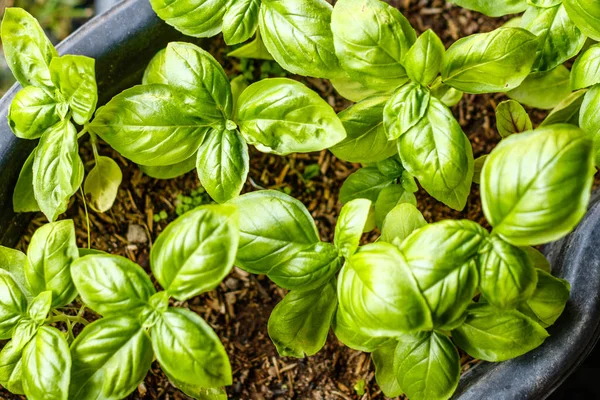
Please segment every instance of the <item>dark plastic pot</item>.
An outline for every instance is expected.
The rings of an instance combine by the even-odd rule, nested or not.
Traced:
[[[541,347],[526,355],[500,364],[481,363],[468,372],[462,379],[454,398],[462,400],[494,399],[498,400],[543,399],[548,397],[577,367],[591,351],[599,336],[600,305],[600,204],[598,195],[591,204],[589,212],[576,230],[569,237],[545,247],[555,275],[566,279],[572,284],[572,296],[563,315],[550,330],[551,335]],[[154,54],[170,41],[182,39],[182,35],[158,19],[150,7],[148,0],[125,0],[114,8],[87,23],[58,46],[59,53],[82,54],[96,59],[96,70],[101,105],[122,90],[140,82],[144,68]],[[0,243],[11,246],[18,239],[30,217],[26,215],[15,215],[12,211],[12,192],[22,165],[35,143],[16,139],[6,123],[2,122],[0,128],[0,224]],[[0,101],[0,120],[5,121],[9,104],[20,87],[14,86]]]

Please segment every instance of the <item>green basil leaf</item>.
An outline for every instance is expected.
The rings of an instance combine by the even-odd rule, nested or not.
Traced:
[[[347,134],[346,138],[334,146],[329,149],[336,157],[346,161],[358,163],[368,163],[381,161],[392,156],[398,152],[394,142],[388,140],[383,123],[383,109],[390,96],[384,95],[376,95],[365,99],[351,106],[338,114]]]
[[[143,85],[154,84],[169,84],[166,71],[166,65],[165,60],[166,52],[166,48],[162,49],[155,54],[149,63],[144,72],[142,83]]]
[[[312,216],[301,202],[280,192],[272,190],[263,190],[242,195],[229,202],[238,207],[240,218],[240,238],[235,265],[249,272],[257,274],[265,274],[275,265],[290,259],[300,251],[308,249],[319,242],[319,235]]]
[[[61,106],[55,98],[48,90],[32,86],[28,86],[19,91],[11,103],[8,114],[8,122],[11,129],[17,137],[25,139],[37,139],[49,128],[61,120],[60,110]]]
[[[564,0],[563,3],[570,18],[585,35],[596,41],[600,41],[600,4],[599,4],[593,0]]]
[[[1,38],[6,61],[18,82],[24,87],[31,85],[50,88],[53,86],[50,77],[49,65],[53,57],[57,58],[58,54],[36,19],[23,9],[10,7],[5,9],[1,30]]]
[[[63,220],[44,225],[33,234],[27,252],[28,262],[25,266],[25,275],[32,294],[37,295],[48,290],[52,291],[52,307],[55,308],[66,305],[74,300],[77,294],[71,275],[70,266],[79,256],[76,240],[75,228],[73,220]]]
[[[427,113],[430,102],[430,94],[429,90],[413,82],[409,82],[396,90],[385,106],[383,116],[385,130],[389,140],[397,139],[419,123]]]
[[[473,173],[473,158],[471,144],[449,109],[436,98],[430,98],[429,105],[423,118],[399,138],[397,143],[402,163],[408,172],[417,178],[423,187],[430,195],[457,210],[463,209],[470,191]]]
[[[180,163],[195,154],[207,133],[214,126],[222,126],[222,115],[214,106],[213,99],[206,93],[196,92],[192,94],[161,84],[135,86],[122,92],[97,111],[94,119],[88,127],[121,154],[136,163],[149,166],[158,166]],[[199,94],[204,96],[199,98]]]
[[[340,77],[345,75],[339,64],[335,51],[333,37],[330,26],[331,22],[332,6],[324,0],[262,0],[259,19],[260,23],[260,29],[265,46],[276,61],[285,69],[296,74],[321,78],[333,78]]]
[[[172,179],[183,175],[195,169],[196,168],[197,154],[195,152],[192,156],[185,160],[178,163],[164,166],[150,166],[138,165],[141,171],[147,175],[153,178],[158,179]]]
[[[387,215],[382,225],[381,234],[381,241],[392,243],[398,240],[402,242],[413,232],[426,225],[427,223],[420,211],[416,207],[415,205],[408,203],[401,203],[394,207]]]
[[[339,201],[343,204],[355,199],[362,198],[370,200],[373,203],[375,203],[381,191],[392,184],[396,178],[383,175],[376,167],[367,167],[360,169],[348,176],[342,185],[339,195]]]
[[[12,337],[13,330],[20,320],[26,315],[27,307],[27,299],[25,295],[22,291],[10,272],[0,268],[0,340],[8,339]]]
[[[153,328],[152,333],[152,346],[162,369],[171,377],[181,382],[206,387],[216,387],[231,384],[232,380],[230,363],[224,348],[216,334],[204,320],[190,310],[178,308],[169,308]]]
[[[574,92],[567,97],[557,105],[540,125],[540,126],[544,126],[567,123],[567,124],[578,125],[580,114],[580,110],[587,90],[579,90],[581,91]]]
[[[35,212],[40,211],[40,209],[35,198],[33,186],[33,164],[36,156],[37,146],[36,146],[26,160],[20,172],[13,194],[13,210],[16,212]]]
[[[539,41],[537,56],[532,68],[533,72],[546,72],[551,70],[562,64],[579,53],[585,42],[586,38],[570,19],[563,5],[561,4],[553,7],[545,8],[533,6],[529,7],[523,16],[522,22],[521,26],[537,36]]]
[[[529,116],[523,107],[517,102],[513,100],[502,101],[497,107],[495,112],[496,116],[496,123],[498,131],[501,137],[505,138],[512,134],[524,132],[533,129],[533,126]]]
[[[221,31],[222,27],[223,17],[227,9],[228,0],[183,0],[179,1],[163,0],[150,0],[150,4],[159,17],[167,23],[186,35],[196,37],[211,37],[216,35]]]
[[[385,396],[390,398],[399,396],[403,394],[403,392],[399,385],[394,368],[394,358],[395,350],[398,344],[397,340],[394,340],[387,343],[374,351],[371,356],[375,367],[375,376],[378,384]]]
[[[392,185],[385,188],[379,193],[377,200],[375,203],[375,222],[378,227],[383,227],[384,221],[390,211],[400,204],[407,203],[416,207],[417,202],[414,194],[408,191],[403,186],[395,184],[397,185]]]
[[[439,327],[452,324],[461,317],[475,294],[479,280],[475,259],[480,246],[489,233],[475,222],[464,220],[446,220],[440,222],[424,226],[413,233],[402,242],[400,248],[413,275],[431,310],[434,326]]]
[[[275,345],[280,356],[290,356],[298,358],[315,355],[325,344],[329,330],[337,305],[337,301],[335,283],[331,282],[311,290],[291,290],[274,309],[269,319],[268,326],[268,334]]]
[[[232,93],[232,97],[233,109],[237,109],[237,104],[240,96],[243,92],[249,85],[246,79],[243,75],[238,75],[230,81],[230,84]]]
[[[336,53],[343,68],[353,80],[360,82],[367,87],[378,90],[388,91],[405,83],[408,79],[402,60],[417,38],[415,32],[406,18],[395,8],[381,1],[375,0],[341,0],[336,2],[332,15],[331,29],[332,28]]]
[[[569,125],[556,125],[538,129],[504,139],[489,155],[482,171],[481,192],[482,207],[487,220],[494,228],[493,232],[499,235],[509,243],[519,246],[540,244],[555,240],[569,233],[577,224],[586,212],[595,169],[594,165],[593,142],[580,129]]]
[[[353,102],[359,102],[371,96],[382,95],[389,92],[390,88],[383,87],[374,89],[367,87],[361,83],[352,79],[348,76],[332,79],[331,78],[330,82],[339,95]]]
[[[439,74],[445,52],[445,48],[439,37],[430,29],[419,36],[414,44],[407,53],[404,62],[406,71],[410,79],[425,86],[429,85]]]
[[[351,320],[341,308],[339,304],[334,320],[332,322],[332,327],[337,338],[345,345],[353,349],[365,352],[373,352],[378,348],[384,345],[393,339],[385,337],[375,337],[364,334],[356,327],[355,322]]]
[[[402,176],[405,171],[400,159],[397,155],[380,161],[374,164],[383,175],[390,177],[398,178],[402,177]]]
[[[239,195],[243,187],[249,172],[249,163],[248,146],[237,130],[222,129],[212,131],[199,150],[197,160],[197,170],[200,181],[212,199],[219,203],[223,203]]]
[[[138,314],[147,304],[151,297],[156,291],[146,272],[138,265],[126,258],[107,254],[92,254],[78,259],[71,264],[71,272],[74,283],[84,303],[94,311],[106,317],[119,316],[125,313]]]
[[[491,236],[482,247],[478,259],[480,281],[479,286],[482,294],[490,305],[503,309],[511,309],[530,298],[534,291],[537,283],[536,269],[525,251],[509,244],[496,236]]]
[[[595,156],[595,161],[596,165],[600,165],[600,85],[596,85],[585,93],[579,114],[579,124],[582,130],[584,130],[594,141],[596,151]]]
[[[364,199],[354,199],[343,206],[338,217],[335,229],[334,242],[341,256],[348,258],[355,253],[358,248],[361,237],[367,222],[371,207],[371,201]]]
[[[438,77],[431,85],[431,95],[435,97],[448,107],[453,107],[458,104],[461,100],[463,96],[463,92],[443,83],[441,77]]]
[[[257,59],[264,60],[273,60],[272,56],[267,49],[264,44],[259,31],[257,31],[257,34],[254,40],[232,51],[227,54],[228,57],[247,58]]]
[[[381,241],[363,246],[350,258],[346,262],[340,273],[338,281],[338,297],[341,308],[352,322],[362,333],[374,336],[394,336],[411,331],[431,329],[432,325],[430,312],[424,297],[420,292],[416,281],[402,254],[395,246]]]
[[[234,0],[228,7],[223,19],[223,34],[225,42],[229,45],[245,42],[253,36],[258,26],[259,12],[261,4],[261,0]]]
[[[460,377],[460,357],[456,347],[448,337],[438,332],[425,332],[420,334],[404,335],[398,338],[398,345],[394,354],[394,366],[398,383],[404,390],[405,394],[413,400],[437,399],[442,400],[449,399],[457,387]]]
[[[529,3],[534,6],[546,8],[553,7],[562,3],[562,0],[528,0]]]
[[[542,109],[552,109],[571,94],[570,83],[570,72],[565,66],[561,65],[551,71],[544,73],[537,73],[531,74],[516,88],[506,93],[510,98],[530,107]]]
[[[74,125],[66,120],[55,125],[42,136],[38,145],[33,164],[33,188],[36,200],[41,210],[51,222],[56,220],[58,216],[67,210],[70,198],[79,188],[83,179],[83,163],[78,153],[77,133]]]
[[[452,332],[452,338],[457,345],[471,356],[475,358],[493,362],[503,361],[520,356],[540,346],[549,335],[544,328],[517,310],[500,310],[488,304],[475,304],[469,305],[466,321]]]
[[[227,394],[224,388],[205,388],[198,385],[181,382],[177,380],[165,373],[173,385],[187,395],[195,399],[200,400],[228,400]]]
[[[71,361],[69,346],[63,334],[55,328],[48,326],[42,326],[35,336],[23,350],[23,369],[22,378],[24,391],[28,399],[37,400],[55,399],[60,400],[67,400],[69,392]]]
[[[119,187],[122,181],[122,173],[120,168],[116,162],[108,157],[100,156],[96,158],[96,164],[85,179],[84,188],[84,193],[91,208],[99,212],[106,212],[112,207],[117,196]]]
[[[52,291],[45,291],[36,296],[29,304],[27,311],[27,316],[39,326],[43,324],[50,310],[52,301]]]
[[[487,154],[482,156],[481,156],[474,160],[474,169],[473,182],[477,184],[480,184],[481,180],[481,173],[486,160],[488,156]]]
[[[586,88],[600,83],[600,44],[596,45],[592,46],[581,55],[577,59],[573,65],[570,78],[571,82],[571,88],[573,91]]]
[[[239,127],[242,135],[247,142],[257,147],[260,151],[283,155],[298,152],[308,152],[319,151],[332,146],[344,139],[346,135],[344,128],[331,106],[316,93],[301,83],[287,78],[274,78],[260,81],[251,85],[240,95],[237,113]]]
[[[498,17],[506,15],[519,13],[525,11],[527,7],[527,0],[504,0],[500,1],[490,0],[451,0],[451,2],[461,7],[476,11],[477,11],[491,17]]]
[[[0,246],[0,269],[4,270],[9,272],[14,280],[19,286],[28,301],[32,300],[34,296],[30,293],[24,271],[25,269],[25,264],[28,262],[27,257],[23,252],[2,246]]]
[[[570,296],[570,284],[565,280],[553,277],[550,273],[537,269],[537,285],[533,294],[526,302],[519,307],[520,311],[529,316],[536,321],[543,327],[548,327],[555,323],[555,322],[562,313]]]
[[[538,38],[528,31],[518,28],[499,28],[491,32],[472,35],[457,41],[446,51],[441,72],[444,83],[468,93],[506,92],[519,86],[528,75],[535,60],[531,55],[535,53],[538,43]]]
[[[9,341],[0,352],[0,384],[5,388],[14,394],[25,394],[22,385],[22,347],[17,346],[15,341]]]
[[[170,86],[189,92],[199,101],[202,111],[200,115],[208,114],[206,109],[216,109],[219,117],[215,119],[230,119],[233,111],[233,106],[231,90],[229,80],[225,72],[221,66],[210,53],[191,43],[179,42],[171,42],[167,47],[165,55],[165,72]]]
[[[37,332],[40,326],[33,320],[29,317],[28,313],[25,317],[21,319],[14,329],[12,337],[12,342],[14,342],[15,346],[21,349],[24,348]]]
[[[119,400],[130,394],[142,381],[150,368],[153,359],[152,344],[148,334],[140,325],[135,315],[103,318],[87,325],[71,345],[71,355],[72,359],[71,378],[69,397],[84,400],[95,400],[100,398],[108,400]]]
[[[95,59],[79,55],[65,55],[65,56],[53,58],[50,64],[50,70],[52,81],[59,90],[68,104],[71,111],[73,119],[77,124],[82,125],[88,122],[94,113],[98,99],[98,95],[95,74]]]
[[[201,293],[214,289],[231,270],[234,262],[239,239],[238,222],[239,215],[235,207],[224,205],[206,205],[199,207],[185,214],[170,224],[161,234],[155,242],[150,255],[150,262],[154,276],[164,289],[172,296],[181,301],[186,300]]]
[[[532,247],[528,246],[524,246],[519,248],[524,251],[527,255],[533,264],[536,269],[540,269],[548,273],[552,272],[551,271],[551,267],[549,262],[545,255],[538,250]]]

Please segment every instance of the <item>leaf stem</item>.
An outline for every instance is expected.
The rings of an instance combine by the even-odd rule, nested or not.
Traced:
[[[87,234],[88,249],[91,249],[91,240],[90,221],[87,206],[87,202],[85,197],[85,193],[83,191],[81,187],[79,188],[83,201],[86,220]]]
[[[61,315],[56,315],[48,318],[46,319],[45,324],[51,324],[57,322],[65,322],[69,321],[70,322],[84,324],[82,325],[86,326],[90,323],[86,319],[79,315],[75,316],[66,315],[64,314],[59,314]]]

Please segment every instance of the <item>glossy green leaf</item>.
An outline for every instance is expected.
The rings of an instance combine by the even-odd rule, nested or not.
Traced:
[[[378,348],[393,340],[389,338],[372,336],[362,333],[355,325],[346,312],[343,311],[339,305],[335,317],[332,322],[332,328],[337,338],[345,345],[353,349],[366,352],[373,352]]]
[[[498,17],[510,14],[514,14],[522,12],[527,8],[527,0],[451,0],[451,2],[461,7],[480,12],[491,17]]]
[[[33,188],[36,200],[41,210],[51,222],[56,220],[58,216],[67,210],[70,198],[79,188],[83,179],[83,164],[78,153],[77,133],[74,126],[66,120],[55,125],[44,134],[39,142],[33,164]]]
[[[98,94],[95,73],[95,59],[79,55],[63,55],[65,56],[53,58],[50,64],[50,70],[52,81],[60,91],[65,101],[69,106],[73,120],[80,125],[87,123],[91,118],[96,108],[98,98]]]
[[[52,301],[52,291],[45,291],[36,296],[29,304],[27,310],[27,315],[35,324],[39,326],[43,324],[50,310]]]
[[[452,331],[452,338],[457,345],[471,356],[478,359],[495,362],[503,361],[520,356],[534,349],[543,343],[545,339],[549,336],[545,329],[528,317],[516,310],[500,310],[490,305],[473,303],[467,311],[467,317],[464,323]]]
[[[259,32],[257,30],[257,34],[254,40],[232,51],[227,54],[228,57],[247,58],[257,59],[264,60],[273,60],[273,58],[265,46]]]
[[[430,103],[430,94],[429,90],[413,82],[409,82],[396,90],[385,106],[383,116],[385,130],[389,140],[397,139],[419,123],[427,114]]]
[[[232,79],[231,79],[230,83],[232,94],[232,98],[233,106],[234,110],[237,109],[237,104],[240,96],[243,92],[249,85],[246,79],[243,75],[239,75]]]
[[[153,358],[152,345],[149,335],[138,323],[136,316],[105,317],[86,326],[71,345],[72,366],[71,371],[71,384],[69,390],[69,398],[81,400],[94,400],[98,399],[117,400],[124,398],[132,392],[142,381],[150,368]]]
[[[528,246],[524,246],[519,248],[524,251],[527,255],[533,264],[536,269],[540,269],[548,273],[551,273],[551,267],[549,262],[545,255],[538,250],[532,247]]]
[[[297,74],[322,78],[333,78],[340,77],[345,75],[339,64],[335,51],[333,37],[330,25],[332,9],[331,5],[325,0],[262,0],[259,19],[261,32],[264,44],[277,63],[290,72]]]
[[[383,123],[383,109],[390,96],[384,95],[376,95],[365,99],[351,106],[338,114],[347,134],[346,138],[334,146],[329,149],[336,157],[346,161],[358,163],[368,163],[381,161],[397,153],[397,149],[394,142],[388,140]]]
[[[583,33],[585,35],[596,41],[600,41],[600,4],[593,0],[564,0],[563,3],[570,18]]]
[[[398,205],[406,203],[411,205],[416,206],[417,202],[415,195],[411,192],[407,191],[403,186],[395,184],[384,188],[379,194],[376,202],[375,203],[375,222],[378,227],[382,228],[387,215],[393,209]]]
[[[571,90],[577,90],[586,88],[600,83],[600,44],[592,46],[577,58],[572,68],[571,75]]]
[[[223,203],[239,195],[246,181],[249,170],[249,163],[248,146],[237,130],[220,129],[210,132],[209,136],[200,147],[196,163],[198,175],[201,183],[213,200],[219,203]]]
[[[394,366],[399,385],[403,388],[406,395],[412,400],[421,400],[434,399],[445,400],[450,398],[454,392],[458,384],[460,376],[460,356],[455,346],[447,336],[437,332],[425,332],[412,335],[404,335],[398,338],[398,344],[394,356]]]
[[[504,241],[496,236],[491,236],[482,247],[478,259],[478,263],[480,279],[479,287],[482,294],[490,305],[503,309],[514,309],[521,303],[531,297],[535,289],[537,282],[536,270],[526,252]]]
[[[569,125],[556,125],[538,129],[504,139],[489,155],[482,171],[481,190],[482,207],[487,220],[494,228],[493,232],[499,235],[508,242],[517,246],[542,244],[555,240],[567,234],[575,227],[586,211],[595,170],[594,166],[593,142],[580,129]]]
[[[499,133],[502,138],[506,138],[512,134],[524,132],[533,129],[532,123],[529,116],[523,107],[517,102],[513,100],[502,101],[497,107],[495,112],[496,116],[496,125]]]
[[[255,32],[258,26],[258,21],[259,11],[261,4],[261,0],[235,0],[229,4],[223,19],[223,34],[225,42],[229,45],[233,45],[247,41]]]
[[[56,98],[46,89],[31,86],[27,86],[18,92],[11,103],[8,114],[8,122],[11,129],[17,137],[25,139],[37,139],[49,128],[59,122],[61,118],[60,112],[61,106]]]
[[[548,327],[554,324],[556,320],[560,317],[570,297],[570,284],[565,280],[553,277],[550,273],[537,269],[537,285],[533,294],[527,301],[519,307],[520,311],[529,316],[539,323],[543,327]]]
[[[36,295],[48,290],[52,291],[52,308],[63,306],[73,301],[77,294],[71,275],[70,266],[79,256],[76,241],[75,227],[73,220],[63,220],[47,224],[38,229],[32,236],[27,252],[29,262],[25,264],[25,275],[32,294]]]
[[[280,356],[289,356],[301,358],[314,355],[324,346],[337,305],[336,288],[332,281],[324,285],[311,290],[291,290],[274,309],[269,319],[268,326],[269,336],[275,345]]]
[[[30,294],[24,271],[26,262],[28,262],[27,257],[23,252],[6,247],[0,245],[0,269],[7,271],[11,274],[13,279],[18,285],[28,301],[32,300],[34,296]]]
[[[431,95],[435,97],[448,107],[453,107],[458,104],[461,100],[464,94],[463,92],[448,85],[442,83],[441,77],[438,77],[431,86]]]
[[[23,369],[22,378],[24,391],[28,399],[35,400],[67,400],[69,392],[71,361],[69,346],[62,332],[53,327],[42,326],[35,336],[23,350]]]
[[[592,137],[595,145],[595,161],[596,165],[600,165],[600,85],[596,85],[587,92],[583,98],[583,100],[579,114],[579,124],[582,130]]]
[[[108,157],[100,156],[96,159],[96,164],[86,177],[84,185],[84,193],[90,207],[99,212],[106,212],[112,207],[117,196],[119,187],[122,180],[122,173],[120,168],[114,160]]]
[[[430,29],[419,36],[414,44],[405,56],[404,63],[407,73],[410,79],[425,86],[429,85],[439,74],[445,52],[445,48],[439,37]]]
[[[211,37],[216,35],[221,31],[222,27],[223,17],[227,9],[228,0],[181,0],[177,1],[165,0],[149,0],[152,7],[159,17],[167,23],[186,35],[196,37]]]
[[[347,258],[354,254],[358,248],[361,237],[367,222],[371,206],[371,201],[364,199],[354,199],[343,206],[338,217],[335,229],[334,243],[341,255]]]
[[[0,352],[0,384],[5,388],[14,394],[25,394],[22,385],[22,347],[16,345],[16,341],[9,341]]]
[[[167,226],[155,242],[150,254],[150,262],[154,276],[164,289],[173,297],[182,301],[215,288],[230,271],[233,266],[239,241],[238,220],[239,215],[235,208],[227,205],[205,205],[197,208],[185,214]]]
[[[506,93],[510,98],[530,107],[542,109],[552,109],[571,94],[570,83],[570,72],[565,66],[561,65],[551,71],[544,73],[537,73],[531,74],[516,88]]]
[[[371,96],[382,95],[394,89],[382,87],[370,88],[357,81],[353,80],[349,76],[346,76],[334,79],[331,79],[330,82],[339,95],[353,102],[359,102]]]
[[[187,395],[195,399],[200,400],[228,400],[227,394],[225,389],[221,387],[219,388],[205,388],[195,384],[191,384],[178,381],[172,377],[165,373],[173,385]]]
[[[197,154],[196,152],[192,156],[185,160],[178,163],[169,165],[161,166],[150,166],[138,165],[138,166],[142,172],[151,177],[157,179],[172,179],[183,175],[195,169],[196,168]]]
[[[439,327],[452,324],[459,319],[475,294],[479,280],[475,258],[480,246],[487,235],[487,231],[474,222],[466,220],[446,220],[425,226],[417,230],[403,241],[400,248],[413,275],[431,310],[434,326]]]
[[[389,186],[395,181],[395,177],[390,177],[383,174],[375,167],[360,168],[360,169],[348,176],[342,185],[339,195],[339,201],[343,204],[355,199],[362,198],[370,200],[373,203],[375,203],[381,191],[385,188]]]
[[[546,8],[553,7],[562,3],[562,0],[528,0],[529,3],[534,6]]]
[[[16,79],[24,87],[32,85],[37,86],[51,88],[52,84],[49,67],[52,58],[59,56],[37,20],[23,9],[10,7],[5,9],[1,30],[1,38],[6,61]]]
[[[380,161],[374,164],[376,167],[384,176],[398,178],[402,177],[405,171],[405,170],[398,156],[396,155]]]
[[[27,307],[27,299],[12,275],[4,269],[0,269],[0,340],[11,338],[13,330],[21,318],[26,315]]]
[[[473,182],[477,184],[480,184],[481,180],[481,173],[486,160],[488,156],[487,154],[482,156],[481,156],[474,160],[474,169]]]
[[[574,125],[578,125],[580,114],[580,110],[587,90],[580,90],[571,94],[558,104],[548,115],[544,121],[539,126],[544,126],[556,124],[561,124],[565,123]]]
[[[216,334],[204,320],[196,314],[189,310],[180,308],[169,308],[153,328],[152,335],[152,346],[162,369],[170,376],[183,383],[198,385],[204,387],[217,387],[231,384],[232,380],[230,363],[224,348]]]
[[[420,211],[413,204],[405,203],[401,203],[394,207],[387,215],[383,223],[381,231],[381,240],[385,242],[392,243],[397,240],[401,242],[405,240],[411,233],[428,224],[427,223]]]
[[[457,40],[446,52],[441,72],[444,83],[468,93],[506,92],[519,86],[529,74],[535,59],[531,56],[537,49],[538,40],[536,36],[526,30],[518,28],[499,28],[491,32],[476,34]]]
[[[105,317],[118,316],[128,313],[139,314],[142,308],[146,306],[151,297],[156,291],[146,272],[138,265],[126,258],[107,254],[92,254],[78,259],[71,264],[71,272],[74,283],[85,305]]]
[[[470,191],[473,173],[473,158],[471,144],[449,109],[436,98],[430,98],[428,110],[422,119],[399,138],[397,143],[402,164],[410,174],[417,178],[425,190],[435,198],[453,208],[459,210],[463,209]]]
[[[344,139],[346,135],[343,125],[329,104],[316,93],[301,83],[287,78],[274,78],[260,81],[249,86],[240,96],[237,110],[238,124],[242,135],[247,142],[257,147],[260,151],[283,155],[298,152],[308,152],[319,151],[332,146]]]
[[[336,53],[342,66],[351,78],[372,89],[388,91],[405,83],[408,79],[403,63],[403,59],[416,39],[416,34],[408,21],[396,8],[378,0],[341,0],[336,2],[333,12],[331,26],[333,34]]]
[[[144,72],[142,83],[143,85],[154,84],[167,84],[169,83],[166,72],[165,55],[166,57],[166,47],[157,52],[150,61]]]
[[[12,199],[13,201],[13,210],[16,212],[34,212],[41,211],[35,199],[33,188],[33,164],[36,154],[37,148],[36,146],[26,160],[19,174],[19,177],[15,186]]]
[[[338,279],[338,299],[341,307],[354,326],[365,334],[373,336],[395,336],[403,333],[432,328],[431,315],[425,299],[422,295],[402,253],[393,245],[383,242],[369,244],[361,247],[346,263],[342,269]]]
[[[377,383],[386,397],[390,397],[390,398],[402,395],[403,392],[399,385],[394,368],[394,356],[396,348],[398,344],[397,340],[392,340],[372,352],[371,356],[375,367],[375,375]]]

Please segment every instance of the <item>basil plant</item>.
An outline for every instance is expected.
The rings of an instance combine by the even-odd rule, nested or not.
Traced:
[[[7,63],[22,88],[16,95],[9,108],[8,117],[9,126],[17,137],[30,140],[39,139],[39,143],[27,159],[20,174],[13,196],[14,211],[19,212],[42,211],[50,221],[54,221],[67,209],[70,199],[82,185],[84,174],[83,163],[78,153],[78,138],[87,133],[87,127],[77,132],[75,124],[85,126],[95,111],[98,98],[95,74],[95,60],[79,55],[59,55],[44,33],[37,20],[21,8],[6,8],[2,22],[1,37]],[[121,170],[113,159],[98,156],[94,136],[91,136],[96,165],[85,180],[85,193],[93,208],[101,212],[107,211],[113,205],[122,177]]]
[[[193,398],[223,400],[227,398],[223,386],[231,384],[231,367],[225,350],[214,331],[203,319],[190,310],[170,306],[170,297],[182,301],[215,288],[232,268],[239,240],[238,213],[234,207],[222,205],[209,205],[196,208],[176,220],[158,237],[149,255],[153,275],[165,291],[157,291],[147,274],[140,266],[125,258],[87,249],[77,249],[74,224],[69,220],[50,223],[37,230],[33,236],[26,255],[0,246],[0,339],[11,339],[0,352],[0,384],[15,394],[25,394],[28,399],[122,399],[134,391],[143,380],[155,358],[163,371],[174,385]],[[78,296],[84,305],[75,316],[60,311]],[[91,323],[84,319],[85,306],[103,317]],[[75,338],[73,324],[85,325]],[[66,333],[55,325],[60,322],[66,326]]]
[[[240,213],[240,244],[235,263],[249,272],[265,274],[277,284],[290,291],[275,308],[269,320],[269,334],[281,355],[300,357],[316,353],[324,345],[330,326],[341,341],[354,349],[371,352],[376,368],[376,378],[386,396],[394,397],[404,393],[411,399],[449,399],[453,393],[460,378],[460,360],[456,345],[475,358],[496,362],[520,356],[541,345],[548,335],[545,329],[557,320],[569,299],[569,283],[551,275],[549,263],[541,253],[531,247],[559,239],[569,233],[585,214],[594,175],[594,144],[580,128],[563,123],[511,135],[503,140],[486,159],[481,176],[481,193],[484,214],[493,228],[490,233],[475,222],[464,220],[449,220],[428,224],[418,210],[408,202],[395,205],[383,220],[381,238],[375,243],[359,246],[361,235],[368,226],[372,201],[362,198],[350,200],[342,209],[337,223],[333,245],[320,241],[314,222],[305,207],[296,200],[278,192],[265,191],[246,194],[233,200]]]
[[[218,203],[226,202],[240,193],[249,171],[248,144],[253,144],[259,151],[282,155],[298,152],[320,151],[333,145],[344,139],[346,135],[343,125],[329,104],[316,93],[297,81],[284,78],[265,79],[249,86],[242,91],[234,91],[224,70],[208,52],[193,44],[176,42],[170,44],[153,58],[144,75],[143,84],[126,90],[112,99],[97,111],[88,128],[125,157],[138,164],[145,173],[156,178],[172,178],[196,168],[201,182],[209,195]]]
[[[229,45],[236,45],[247,41],[255,36],[253,40],[230,53],[230,56],[266,59],[274,59],[286,70],[296,74],[321,78],[343,78],[345,74],[336,57],[330,25],[331,21],[332,6],[325,0],[185,0],[175,2],[167,0],[150,0],[151,5],[159,17],[186,35],[197,37],[211,37],[222,31],[225,42]]]
[[[341,0],[336,3],[332,15],[332,29],[336,54],[349,79],[332,82],[341,94],[358,103],[339,114],[347,132],[347,138],[330,150],[341,159],[371,165],[398,154],[409,181],[412,175],[431,196],[457,210],[464,209],[475,170],[471,144],[448,107],[457,103],[463,92],[475,93],[505,92],[517,87],[529,74],[534,61],[530,55],[537,48],[537,37],[521,28],[501,28],[489,33],[477,34],[459,40],[446,50],[437,35],[430,30],[417,37],[406,18],[395,8],[379,0]],[[357,172],[345,186],[346,191],[355,186],[371,192],[371,201],[377,201],[377,192],[386,186],[387,179],[371,172]]]

